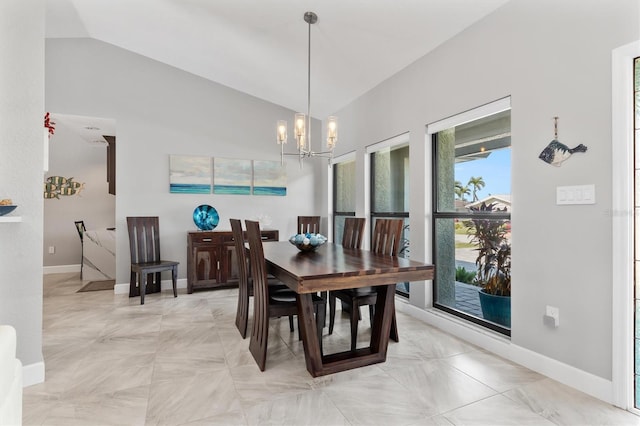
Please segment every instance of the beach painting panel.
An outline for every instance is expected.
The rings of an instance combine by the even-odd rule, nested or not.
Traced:
[[[170,193],[197,194],[211,194],[211,157],[169,155],[170,169]]]
[[[286,167],[282,165],[280,161],[275,161],[253,160],[253,176],[254,174],[253,191],[253,195],[261,195],[286,196]]]
[[[251,160],[219,158],[217,156],[214,160],[214,182],[213,193],[218,194],[247,195],[251,195],[251,183],[252,175]]]

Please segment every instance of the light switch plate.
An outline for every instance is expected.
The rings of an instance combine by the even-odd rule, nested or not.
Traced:
[[[560,186],[556,188],[556,204],[561,205],[595,204],[595,185],[589,184],[590,185],[567,186]]]

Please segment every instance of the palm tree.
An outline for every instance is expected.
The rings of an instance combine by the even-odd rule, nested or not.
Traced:
[[[454,192],[455,194],[460,200],[465,201],[465,195],[467,195],[471,193],[470,189],[469,189],[468,185],[464,186],[463,186],[461,182],[456,180],[454,183]]]
[[[478,201],[477,192],[478,191],[482,189],[485,185],[485,183],[482,177],[470,177],[469,181],[467,186],[471,186],[472,188],[472,192],[473,202]]]

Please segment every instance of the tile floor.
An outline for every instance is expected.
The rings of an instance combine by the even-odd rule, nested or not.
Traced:
[[[271,328],[266,372],[260,372],[248,350],[248,341],[241,338],[234,325],[237,290],[222,290],[199,292],[189,295],[183,290],[175,300],[169,292],[147,296],[144,306],[139,305],[139,299],[104,291],[75,293],[82,286],[77,274],[45,275],[44,293],[43,346],[47,382],[26,388],[24,392],[24,425],[242,425],[273,424],[296,425],[545,425],[640,425],[640,417],[616,408],[529,370],[504,360],[404,314],[397,313],[401,343],[391,342],[386,363],[314,379],[306,372],[302,345],[296,335],[289,332],[287,319],[274,320]],[[336,321],[334,335],[324,337],[325,350],[344,350],[349,348],[349,327],[346,315]],[[359,342],[367,342],[367,320],[361,323]]]

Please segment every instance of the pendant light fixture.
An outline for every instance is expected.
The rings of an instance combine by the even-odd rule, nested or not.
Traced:
[[[318,19],[317,15],[313,12],[306,12],[304,15],[304,20],[308,25],[308,62],[307,85],[307,113],[295,113],[293,130],[297,145],[297,153],[288,153],[284,152],[284,146],[287,142],[287,122],[284,120],[278,120],[276,130],[277,142],[281,147],[281,161],[284,165],[284,155],[299,156],[300,166],[302,168],[304,159],[310,157],[321,157],[328,158],[329,164],[333,155],[333,151],[337,142],[337,117],[331,116],[327,118],[327,140],[326,151],[316,152],[312,150],[311,141],[311,117],[310,113],[311,99],[311,25],[316,23]]]

